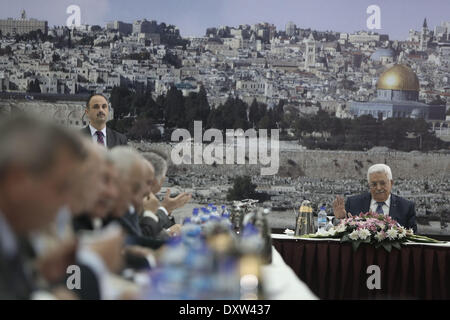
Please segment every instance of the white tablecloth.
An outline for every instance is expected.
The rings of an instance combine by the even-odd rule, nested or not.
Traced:
[[[339,242],[340,240],[341,239],[331,238],[301,238],[297,236],[288,235],[284,234],[273,234],[270,236],[274,239],[281,239],[281,240],[285,239],[296,240],[317,241],[335,241]],[[446,247],[450,247],[450,242],[436,243],[430,243],[410,242],[405,242],[401,244],[404,245],[416,245],[435,246]]]
[[[277,250],[272,246],[272,263],[269,265],[262,266],[262,276],[267,300],[313,300],[318,299],[311,291],[305,283],[300,280],[294,272],[285,262]]]

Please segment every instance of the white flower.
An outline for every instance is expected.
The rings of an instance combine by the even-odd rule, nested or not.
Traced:
[[[328,231],[328,235],[331,236],[335,236],[336,232],[336,229],[332,228],[331,227]]]
[[[402,238],[406,237],[406,230],[404,228],[400,228],[400,232],[398,234],[399,239],[403,239]]]
[[[375,236],[375,237],[378,241],[379,242],[383,241],[386,237],[385,233],[383,232],[377,232]]]
[[[353,231],[353,232],[349,234],[349,238],[352,240],[358,240],[359,236],[359,232],[356,230]]]
[[[368,239],[366,238],[370,237],[370,231],[364,228],[359,230],[359,238],[363,240]]]
[[[345,224],[340,224],[335,228],[336,232],[340,233],[345,232],[347,228]]]
[[[386,233],[387,233],[387,237],[392,240],[396,239],[398,235],[397,229],[396,231],[394,228],[389,228],[391,229],[388,229]]]

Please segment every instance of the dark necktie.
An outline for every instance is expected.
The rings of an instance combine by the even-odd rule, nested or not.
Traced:
[[[384,214],[383,208],[382,208],[385,203],[386,202],[377,202],[377,206],[378,205],[376,209],[376,213],[383,214]]]
[[[105,146],[104,140],[104,136],[103,132],[99,131],[96,131],[97,138],[97,142],[102,145]]]

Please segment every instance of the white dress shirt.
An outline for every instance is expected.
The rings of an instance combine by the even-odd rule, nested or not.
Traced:
[[[101,131],[103,134],[103,138],[105,145],[106,148],[107,144],[106,129],[106,125],[102,130],[98,130],[89,124],[89,126],[93,142],[98,143],[97,141],[98,138],[96,133],[97,131]]]
[[[149,210],[145,210],[143,214],[143,216],[152,218],[157,222],[159,222],[159,218],[156,214]],[[158,209],[165,213],[168,216],[170,216],[166,208],[162,206],[161,205]]]
[[[388,199],[387,199],[382,207],[384,215],[389,215],[389,211],[391,199],[391,195],[389,195]],[[375,212],[378,206],[377,201],[372,198],[371,200],[370,207],[370,211]]]
[[[156,214],[149,210],[145,210],[143,214],[144,217],[148,217],[153,219],[157,222],[159,222],[159,218]],[[170,216],[168,212],[165,207],[161,206],[157,209],[162,211],[168,216]],[[163,229],[167,232],[169,232],[169,229]]]
[[[148,217],[153,219],[157,222],[159,222],[159,218],[156,214],[149,210],[145,210],[143,214],[144,217]]]
[[[164,206],[160,206],[159,209],[160,210],[164,212],[167,216],[171,216],[170,215],[167,210]]]

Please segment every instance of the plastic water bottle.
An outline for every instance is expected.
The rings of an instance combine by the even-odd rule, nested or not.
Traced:
[[[201,224],[204,224],[209,221],[210,215],[210,211],[206,208],[202,207],[201,210],[202,210],[202,214],[200,216]]]
[[[221,216],[219,212],[218,211],[216,206],[212,206],[211,209],[211,216],[218,217],[220,217]]]
[[[193,211],[191,221],[194,224],[200,225],[201,224],[201,220],[199,216],[199,210],[198,208],[194,208]]]
[[[327,216],[324,205],[323,207],[322,205],[318,214],[318,232],[321,233],[325,232],[326,231],[327,217]]]
[[[189,247],[193,247],[199,241],[201,233],[201,228],[199,224],[197,224],[193,223],[191,218],[187,217],[184,221],[183,225],[181,229],[181,234],[183,241],[183,243]]]
[[[262,238],[258,229],[251,223],[247,223],[244,227],[240,241],[240,248],[243,253],[249,253],[258,255],[261,255],[264,246],[264,242]]]
[[[222,209],[221,216],[228,219],[230,218],[230,212],[225,205],[222,205],[221,208]]]

